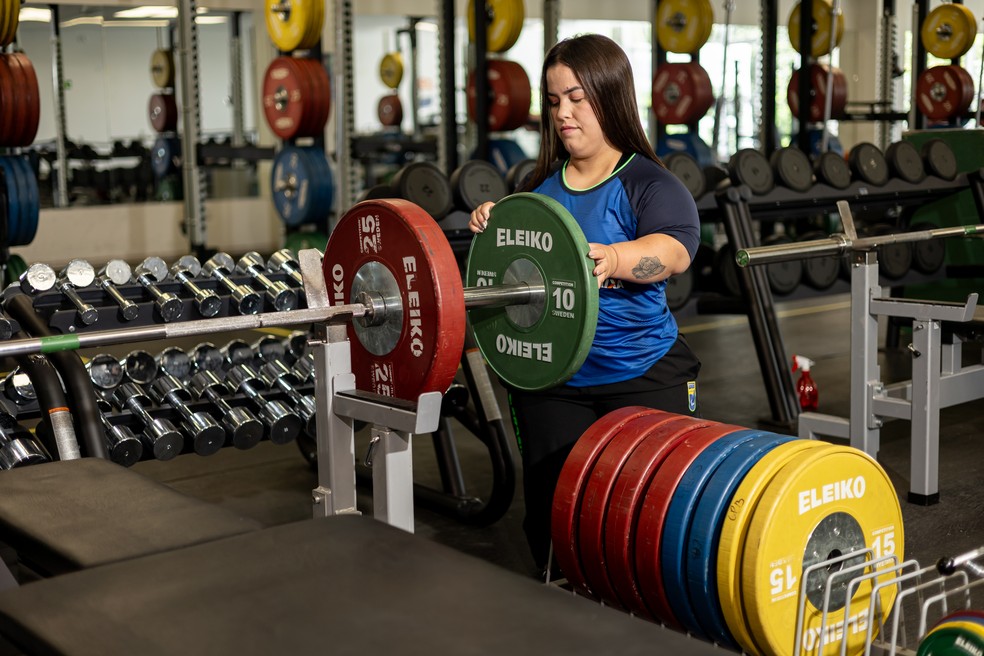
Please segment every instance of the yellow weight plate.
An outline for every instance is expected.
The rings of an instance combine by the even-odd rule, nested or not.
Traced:
[[[846,641],[848,655],[862,652],[869,623],[879,624],[882,618],[867,617],[872,585],[870,578],[857,584],[853,590],[849,617],[844,611],[844,598],[849,580],[836,581],[831,592],[824,637],[820,633],[826,570],[815,572],[804,583],[807,595],[801,644],[794,645],[801,578],[808,567],[836,556],[872,548],[875,558],[894,554],[902,560],[904,539],[901,510],[893,484],[877,462],[862,451],[845,446],[832,445],[825,449],[806,451],[795,456],[775,476],[761,496],[749,524],[741,568],[743,609],[754,640],[767,653],[804,653],[819,656],[840,654],[842,641]],[[892,607],[897,590],[895,585],[880,590],[880,611],[887,614]],[[842,562],[842,569],[856,564],[856,560]],[[890,563],[879,563],[878,569],[890,568]]]
[[[815,27],[811,42],[811,57],[819,57],[832,51],[830,45],[832,22],[831,17],[832,5],[829,0],[813,0],[812,15]],[[801,52],[800,47],[800,3],[796,3],[788,21],[788,33],[791,45],[797,52]],[[844,24],[843,13],[838,13],[836,20],[836,29],[834,47],[838,46],[843,36]]]
[[[831,446],[827,443],[813,440],[798,440],[778,446],[761,458],[745,476],[733,496],[727,514],[723,517],[718,546],[717,562],[718,597],[729,629],[740,646],[749,654],[758,655],[761,651],[753,641],[746,624],[742,610],[741,563],[750,519],[761,495],[775,475],[795,456],[806,450]]]
[[[379,72],[380,78],[385,85],[392,89],[397,89],[402,79],[404,71],[404,64],[401,52],[391,52],[385,54],[380,63]]]
[[[921,27],[920,34],[922,43],[928,52],[939,58],[950,59],[961,57],[970,49],[974,42],[977,32],[976,22],[972,11],[964,5],[956,4],[944,4],[935,8],[928,14]]]
[[[21,0],[4,0],[5,10],[2,14],[3,25],[0,29],[0,45],[5,46],[11,44],[15,40],[19,23],[19,15],[21,4]]]
[[[965,620],[955,619],[941,622],[928,631],[926,635],[928,636],[942,629],[949,628],[955,628],[976,635],[984,640],[984,626],[980,622]]]
[[[173,56],[173,52],[168,49],[157,49],[152,53],[150,70],[152,81],[156,87],[161,88],[173,87],[175,79],[175,68]]]
[[[324,7],[323,0],[265,0],[267,32],[270,37],[279,50],[289,52],[298,49],[308,49],[315,45],[320,36],[324,17]]]
[[[504,52],[514,45],[521,31],[525,17],[525,6],[523,0],[484,0],[488,17],[487,26],[487,41],[486,48],[488,52]],[[474,9],[474,0],[469,0],[467,11],[468,28],[470,41],[474,41],[475,32]]]
[[[713,25],[713,10],[709,0],[662,0],[659,4],[657,12],[657,38],[659,46],[668,52],[685,53],[693,53],[698,51],[708,39]]]

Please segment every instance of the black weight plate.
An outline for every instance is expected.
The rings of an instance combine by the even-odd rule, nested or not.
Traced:
[[[716,252],[714,260],[714,268],[720,283],[720,287],[723,294],[731,296],[741,296],[738,267],[735,261],[735,252],[730,244],[725,244]]]
[[[695,285],[695,275],[692,266],[682,273],[672,276],[666,280],[665,293],[668,308],[673,311],[683,307],[690,298]]]
[[[840,258],[836,256],[804,258],[803,263],[802,282],[812,288],[821,291],[830,288],[837,280],[840,274]],[[818,231],[804,233],[797,241],[808,241],[827,238],[826,232]]]
[[[944,265],[946,253],[946,243],[944,239],[929,239],[920,241],[912,242],[913,252],[912,267],[923,274],[934,274]],[[926,222],[921,222],[910,225],[909,231],[934,230],[939,226]]]
[[[773,293],[779,295],[788,295],[796,289],[802,280],[803,264],[801,260],[790,260],[766,265],[766,276]],[[763,239],[762,246],[793,243],[793,241],[788,235],[776,234]]]
[[[518,191],[520,186],[534,170],[536,164],[536,160],[527,158],[517,162],[508,168],[505,177],[506,183],[510,193],[514,193]]]
[[[399,197],[414,203],[423,209],[436,220],[444,218],[453,208],[452,190],[450,182],[443,172],[434,163],[419,161],[405,165],[392,178],[391,185],[398,193]]]
[[[391,186],[383,184],[378,184],[366,190],[358,197],[357,202],[360,202],[364,200],[383,199],[388,199],[397,197],[397,194]]]
[[[708,166],[703,168],[703,172],[705,180],[705,186],[708,191],[713,191],[724,181],[729,179],[729,175],[726,168],[719,166]]]
[[[869,142],[862,142],[851,148],[848,159],[850,167],[856,177],[872,185],[881,186],[887,183],[889,179],[889,170],[885,156],[877,146]]]
[[[775,178],[785,187],[798,192],[806,192],[813,186],[813,170],[808,156],[797,148],[790,146],[773,151],[769,158]]]
[[[663,161],[666,166],[685,186],[695,199],[701,196],[705,190],[705,181],[703,172],[694,157],[687,153],[678,151],[670,154]]]
[[[850,168],[846,160],[839,154],[832,151],[828,151],[821,154],[814,162],[814,171],[819,181],[838,189],[845,189],[850,185],[852,177]]]
[[[898,141],[889,145],[885,153],[885,157],[888,163],[892,175],[907,182],[914,183],[921,182],[926,176],[925,170],[920,152],[910,141]]]
[[[730,178],[735,185],[746,184],[754,194],[761,195],[767,194],[774,188],[775,182],[772,169],[767,158],[761,153],[755,149],[747,148],[734,153],[728,163],[728,171]]]
[[[884,244],[876,248],[880,273],[888,279],[900,279],[910,270],[913,260],[913,248],[910,242]],[[868,228],[867,233],[871,236],[878,236],[890,234],[899,231],[889,224],[877,224]]]
[[[469,160],[453,171],[450,177],[450,182],[455,206],[460,210],[469,213],[485,202],[495,202],[509,194],[505,181],[496,166],[489,162],[482,160]]]
[[[951,146],[941,139],[932,139],[922,144],[921,153],[925,167],[928,173],[947,180],[953,180],[958,172],[956,158]]]

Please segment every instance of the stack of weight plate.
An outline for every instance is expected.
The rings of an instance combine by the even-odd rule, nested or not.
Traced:
[[[271,189],[274,205],[282,221],[291,228],[306,224],[323,224],[330,213],[334,195],[334,183],[330,167],[321,142],[331,107],[331,84],[317,46],[320,40],[324,21],[324,3],[311,0],[295,0],[288,6],[276,0],[267,0],[265,4],[265,21],[268,34],[282,55],[274,59],[267,68],[262,87],[262,102],[265,119],[273,132],[284,141],[284,146],[275,156],[271,179]],[[314,145],[298,146],[295,140],[313,138]]]
[[[882,616],[891,609],[897,590],[890,585],[873,594],[873,583],[890,562],[877,559],[891,555],[903,556],[902,512],[892,483],[877,462],[862,452],[849,447],[785,436],[641,407],[627,407],[603,416],[581,436],[565,463],[555,492],[551,525],[554,554],[565,577],[578,593],[715,643],[751,654],[816,653],[822,622],[827,627],[879,626],[883,617],[869,616],[869,600],[876,594],[875,615]],[[825,579],[826,574],[864,563],[868,558],[874,562],[872,577],[851,585],[843,578]],[[865,634],[852,630],[840,632],[821,653],[838,653],[844,635],[849,655],[863,651]],[[801,648],[795,648],[797,624],[802,627]],[[836,566],[826,567],[826,561],[842,557]],[[822,571],[806,570],[824,562]]]
[[[968,655],[984,653],[984,612],[978,610],[966,609],[953,612],[944,618],[932,628],[920,642],[916,656],[925,656]]]
[[[519,63],[500,58],[489,58],[486,63],[489,102],[487,115],[488,129],[493,132],[504,132],[522,127],[528,121],[532,92],[528,75]],[[486,47],[487,53],[504,53],[515,45],[522,30],[525,18],[525,8],[523,0],[486,0],[485,5],[488,17]],[[476,123],[475,71],[471,70],[468,76],[466,88],[468,117]],[[470,41],[474,42],[475,33],[474,14],[474,0],[470,0],[467,9],[467,16]]]
[[[916,80],[916,106],[933,123],[947,123],[952,120],[957,120],[967,112],[974,98],[975,90],[973,78],[967,70],[955,63],[927,68]],[[939,5],[927,15],[920,28],[920,39],[927,52],[940,59],[957,60],[969,51],[973,44],[977,33],[977,25],[972,11],[961,3]]]
[[[38,129],[40,114],[39,89],[35,70],[27,55],[21,52],[0,53],[0,95],[3,99],[0,108],[0,147],[5,148],[29,146],[33,142]],[[0,164],[6,196],[4,229],[0,233],[3,248],[29,244],[36,235],[40,205],[40,197],[35,172],[28,159],[21,155],[0,155]],[[0,3],[0,46],[5,48],[15,41],[19,18],[20,1],[14,0]]]
[[[172,49],[158,48],[152,52],[150,70],[152,82],[158,89],[150,98],[148,110],[149,121],[158,135],[151,149],[151,166],[159,186],[159,198],[167,200],[175,200],[181,195],[178,191],[179,180],[170,178],[179,171],[181,163],[181,142],[176,133],[178,117],[178,110],[174,91],[175,83],[175,64]]]

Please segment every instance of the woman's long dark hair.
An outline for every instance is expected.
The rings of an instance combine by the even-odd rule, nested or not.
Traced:
[[[559,64],[569,67],[580,84],[605,136],[613,146],[624,153],[638,153],[661,164],[643,130],[636,102],[633,76],[630,62],[621,47],[610,38],[595,33],[566,38],[554,45],[543,62],[540,81],[541,116],[540,131],[540,148],[535,168],[523,186],[523,190],[532,190],[546,179],[556,161],[567,159],[569,155],[554,127],[547,96],[547,69]]]

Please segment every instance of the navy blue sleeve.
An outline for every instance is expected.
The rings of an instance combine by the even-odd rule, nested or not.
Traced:
[[[637,155],[633,166],[627,167],[620,176],[629,201],[638,220],[636,238],[655,233],[666,234],[675,238],[686,248],[692,261],[700,241],[700,223],[695,201],[682,182],[667,169],[652,161]]]

